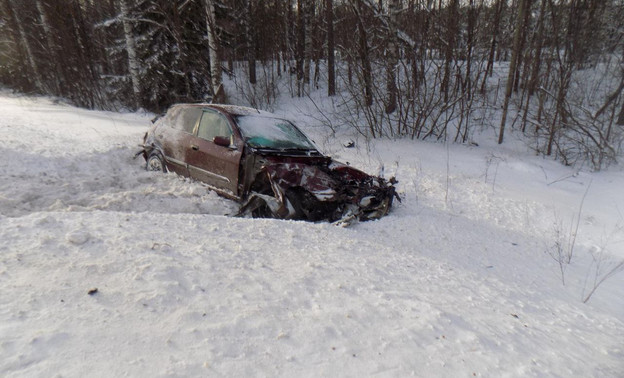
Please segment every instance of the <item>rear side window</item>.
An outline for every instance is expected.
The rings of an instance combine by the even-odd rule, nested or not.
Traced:
[[[211,141],[213,141],[215,136],[230,137],[232,134],[232,132],[229,124],[226,118],[219,114],[215,112],[206,110],[203,113],[199,126],[198,133],[198,137]]]
[[[202,112],[201,108],[193,107],[188,108],[175,109],[174,112],[177,110],[177,112],[172,115],[173,117],[170,122],[170,124],[173,128],[184,131],[188,133],[193,133],[193,130]]]

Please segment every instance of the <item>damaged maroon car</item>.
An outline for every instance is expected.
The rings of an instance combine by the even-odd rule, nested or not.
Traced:
[[[218,193],[241,203],[239,215],[246,216],[317,221],[344,222],[377,219],[387,214],[396,195],[394,185],[397,181],[372,176],[321,154],[310,139],[291,122],[269,113],[250,108],[228,105],[204,104],[182,104],[172,106],[162,118],[158,119],[145,136],[142,151],[148,171],[170,171],[202,181]]]

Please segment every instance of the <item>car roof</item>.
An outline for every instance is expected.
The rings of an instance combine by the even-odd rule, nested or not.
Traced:
[[[271,116],[275,116],[274,114],[269,112],[249,107],[234,105],[223,104],[201,103],[196,103],[192,104],[177,104],[172,107],[195,107],[210,108],[218,110],[231,115],[254,115]]]

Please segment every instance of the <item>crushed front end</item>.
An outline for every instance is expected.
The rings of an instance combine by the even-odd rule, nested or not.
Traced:
[[[264,217],[316,221],[325,221],[349,224],[356,220],[364,221],[381,218],[388,213],[395,197],[400,201],[394,186],[397,182],[393,177],[389,180],[379,177],[371,176],[350,166],[334,161],[327,157],[309,158],[291,158],[262,156],[262,165],[257,167],[255,178],[250,186],[249,193],[240,210],[240,216]]]

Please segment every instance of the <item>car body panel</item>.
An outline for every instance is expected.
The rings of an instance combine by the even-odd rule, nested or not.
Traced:
[[[186,162],[186,151],[185,146],[190,145],[194,135],[174,131],[165,127],[158,129],[163,131],[159,135],[159,139],[162,144],[162,152],[166,160],[166,163],[168,170],[172,171],[184,176],[189,176],[188,166]]]
[[[214,186],[222,188],[229,191],[233,194],[237,193],[239,164],[242,153],[239,149],[220,146],[211,141],[194,136],[190,140],[189,148],[187,148],[185,161],[188,163],[188,168],[190,177]]]

